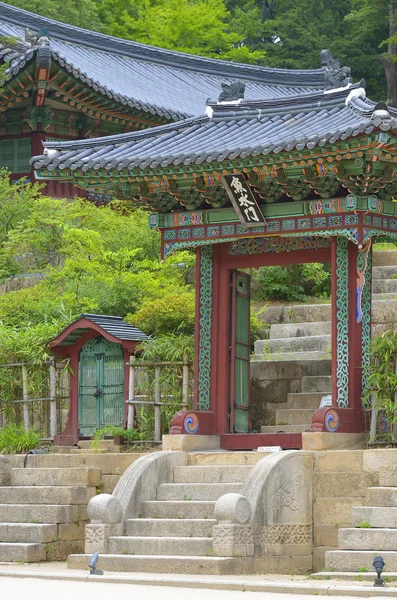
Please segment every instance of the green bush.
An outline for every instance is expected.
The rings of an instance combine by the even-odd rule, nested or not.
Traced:
[[[32,429],[26,432],[23,425],[10,424],[4,428],[0,429],[0,454],[10,454],[25,453],[32,449],[38,448],[40,441],[40,435]]]
[[[174,333],[183,334],[194,334],[195,302],[195,294],[193,290],[187,289],[182,289],[178,292],[165,293],[160,297],[153,300],[143,301],[141,308],[132,315],[127,315],[126,320],[138,327],[147,334],[157,336]]]
[[[264,267],[253,271],[251,275],[251,292],[253,300],[274,300],[303,301],[307,299],[307,296],[325,296],[330,294],[331,282],[330,268],[328,264],[313,263],[295,265]]]

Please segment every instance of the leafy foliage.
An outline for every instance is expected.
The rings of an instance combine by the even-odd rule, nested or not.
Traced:
[[[290,265],[286,267],[264,267],[254,271],[252,275],[252,295],[255,300],[273,300],[304,301],[308,296],[323,295],[325,296],[330,294],[330,289],[331,279],[329,266],[316,263]]]
[[[0,429],[0,454],[11,454],[24,453],[39,446],[40,440],[40,435],[31,429],[27,433],[24,429],[23,425],[16,425],[12,424]]]

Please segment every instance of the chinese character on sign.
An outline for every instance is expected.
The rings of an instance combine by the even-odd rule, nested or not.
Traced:
[[[236,211],[242,223],[248,227],[260,224],[265,224],[265,220],[253,194],[243,174],[236,174],[232,175],[226,175],[222,177],[223,184]]]

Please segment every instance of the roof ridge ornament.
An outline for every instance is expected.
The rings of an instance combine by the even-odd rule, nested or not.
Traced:
[[[229,103],[239,103],[244,99],[245,87],[245,83],[241,81],[236,81],[230,84],[226,83],[221,83],[222,92],[219,96],[218,100],[218,104]]]
[[[325,89],[329,89],[345,87],[353,82],[351,75],[351,71],[350,67],[341,67],[338,59],[333,58],[332,53],[327,49],[323,49],[320,53],[320,59],[321,65],[324,70]]]
[[[47,27],[41,27],[37,33],[34,32],[27,27],[25,29],[25,43],[32,47],[38,45],[42,46],[45,45],[49,45],[49,33]]]

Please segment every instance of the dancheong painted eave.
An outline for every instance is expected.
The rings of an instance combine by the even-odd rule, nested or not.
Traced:
[[[245,101],[238,104],[212,104],[208,106],[207,115],[135,133],[125,134],[88,141],[84,140],[67,142],[46,142],[43,156],[34,157],[32,161],[39,177],[44,169],[48,173],[56,170],[63,176],[72,178],[77,171],[82,175],[99,175],[98,171],[126,171],[133,175],[136,170],[147,170],[153,172],[163,167],[176,166],[186,167],[216,162],[232,161],[238,157],[243,159],[297,150],[320,148],[354,137],[372,133],[376,131],[397,132],[397,111],[367,99],[363,88],[352,85],[352,88],[328,93],[316,93],[278,101]]]
[[[217,98],[221,90],[221,83],[230,84],[238,80],[246,84],[246,98],[283,98],[337,86],[329,78],[345,76],[344,68],[333,67],[335,61],[319,69],[307,70],[275,69],[211,59],[158,48],[113,37],[58,22],[0,2],[0,35],[18,39],[17,46],[0,45],[0,56],[11,62],[7,75],[9,81],[13,81],[40,50],[40,40],[25,41],[25,28],[34,33],[44,29],[48,30],[49,48],[52,61],[68,71],[70,75],[101,94],[125,105],[173,120],[199,115],[203,112],[207,97]]]

